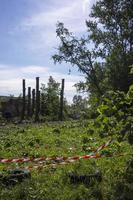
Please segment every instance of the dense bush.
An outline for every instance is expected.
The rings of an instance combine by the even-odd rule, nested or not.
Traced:
[[[132,84],[129,88],[129,91],[125,94],[124,92],[116,91],[117,92],[111,91],[108,92],[102,97],[100,105],[98,106],[96,111],[95,114],[97,116],[93,122],[92,120],[92,128],[93,130],[98,132],[101,137],[105,137],[108,135],[113,136],[111,135],[116,135],[119,141],[123,140],[127,138],[130,144],[133,144],[133,86]]]

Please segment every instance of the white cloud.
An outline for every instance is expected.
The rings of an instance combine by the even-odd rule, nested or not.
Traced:
[[[84,14],[86,12],[86,8],[87,4],[89,1],[90,0],[83,0],[82,6],[83,12]]]
[[[32,66],[34,65],[30,66],[32,65],[28,66],[22,66],[20,67],[19,65],[19,67],[11,65],[2,65],[1,63],[0,68],[0,80],[8,80],[14,78],[12,79],[17,78],[21,79],[24,77],[28,78],[26,77],[37,76],[38,74],[42,74],[48,72],[49,68],[48,70],[48,67],[44,66]]]
[[[25,41],[23,45],[30,51],[33,53],[34,52],[41,54],[45,52],[46,50],[50,52],[54,49],[52,48],[57,46],[56,29],[56,23],[59,21],[63,22],[67,28],[75,34],[79,34],[86,32],[85,19],[88,18],[88,14],[90,11],[90,7],[86,5],[83,0],[63,1],[59,0],[55,0],[55,3],[56,2],[54,6],[49,8],[50,9],[46,9],[46,6],[43,2],[41,10],[37,10],[28,17],[25,17],[17,26],[14,32],[10,31],[14,34],[20,34],[21,39],[25,34]],[[83,12],[83,8],[85,4],[87,8],[86,11],[87,12]],[[92,0],[88,1],[92,3]],[[91,3],[87,4],[91,6]],[[39,3],[40,5],[40,0]]]
[[[25,66],[27,67],[22,67],[21,66],[20,71],[25,74],[30,74],[28,73],[35,75],[37,75],[39,73],[44,73],[48,72],[48,68],[43,66]]]
[[[96,3],[96,0],[84,0],[82,1],[82,5],[83,13],[86,14],[87,13],[88,15],[88,11],[93,5],[94,4]]]
[[[53,72],[48,67],[44,66],[26,66],[20,67],[4,65],[0,65],[0,95],[8,95],[13,94],[16,96],[18,96],[22,91],[22,79],[25,78],[26,78],[26,87],[32,86],[30,87],[35,88],[35,77],[38,76],[40,77],[40,83],[42,83],[47,84],[49,76],[52,75],[52,76],[57,82],[61,82],[61,78],[65,78],[65,96],[69,102],[72,102],[72,97],[73,99],[74,94],[76,94],[76,90],[74,86],[74,84],[84,79],[83,77],[76,75],[64,75],[63,73]],[[32,70],[32,74],[31,72]]]
[[[82,27],[77,26],[80,19],[80,23],[82,21],[83,15],[81,7],[81,0],[75,0],[77,1],[69,2],[69,4],[65,5],[62,7],[56,8],[56,7],[51,10],[47,11],[45,10],[40,13],[32,14],[34,15],[30,17],[25,19],[21,24],[21,28],[25,30],[28,30],[35,27],[43,27],[46,29],[47,27],[56,26],[54,25],[58,22],[56,21],[60,21],[64,22],[64,21],[68,24],[72,25],[71,29],[72,28],[74,27],[74,31],[75,29],[80,32],[81,32],[83,28],[84,24],[84,22],[82,22]],[[76,19],[77,23],[75,24],[74,22]]]
[[[23,50],[28,54],[30,61],[30,57],[36,56],[37,60],[40,58],[45,60],[45,55],[49,54],[53,54],[54,47],[56,47],[58,42],[56,36],[56,25],[57,21],[64,22],[65,26],[76,35],[80,35],[86,31],[85,20],[88,16],[91,7],[94,1],[92,0],[88,1],[84,0],[59,0],[49,1],[48,5],[46,5],[45,1],[39,0],[34,2],[36,2],[36,6],[32,5],[34,8],[32,14],[30,12],[28,17],[24,16],[14,29],[9,31],[11,37],[13,37],[14,44],[16,44],[15,48],[19,48]],[[66,76],[62,73],[58,72],[53,72],[51,68],[46,66],[35,65],[16,67],[18,66],[4,65],[0,65],[0,95],[3,94],[7,95],[12,94],[19,95],[21,92],[21,84],[23,78],[26,78],[26,82],[27,86],[35,87],[35,77],[38,76],[40,77],[40,82],[47,83],[49,77],[51,74],[56,81],[61,82],[61,78],[65,78],[65,94],[68,100],[71,101],[72,97],[75,93],[75,89],[73,86],[74,84],[83,79],[83,77],[74,75]],[[54,5],[51,3],[53,1]]]

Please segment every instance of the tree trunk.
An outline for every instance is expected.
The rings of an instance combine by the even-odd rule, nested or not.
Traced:
[[[28,101],[27,114],[28,118],[32,117],[31,116],[31,87],[28,87]]]
[[[35,105],[35,89],[33,89],[32,92],[32,117],[34,115]]]
[[[36,100],[35,109],[36,107],[35,112],[35,122],[38,122],[39,120],[39,113],[40,107],[39,109],[40,105],[40,99],[39,86],[39,77],[36,77]]]
[[[25,116],[26,100],[25,97],[26,90],[25,85],[25,79],[23,79],[22,82],[23,93],[22,102],[22,113],[21,120],[24,120]]]
[[[64,100],[64,87],[65,79],[62,79],[61,93],[60,96],[60,109],[59,120],[63,121],[63,114]]]

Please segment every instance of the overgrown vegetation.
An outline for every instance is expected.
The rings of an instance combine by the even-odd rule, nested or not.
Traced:
[[[132,177],[132,166],[129,167],[132,156],[128,154],[132,153],[132,145],[131,147],[126,140],[121,142],[116,141],[106,149],[102,150],[101,155],[113,155],[114,157],[75,161],[75,163],[62,166],[57,165],[57,168],[48,167],[41,170],[32,170],[32,174],[31,179],[27,179],[22,182],[17,184],[14,186],[3,185],[1,178],[0,198],[4,200],[9,199],[39,199],[37,200],[45,199],[49,200],[56,199],[104,199],[126,199],[125,196],[128,193],[128,199],[132,199],[129,195],[133,190],[129,173]],[[88,154],[96,149],[100,145],[109,140],[110,137],[103,138],[99,137],[96,130],[92,135],[91,128],[93,122],[83,121],[76,122],[72,121],[59,124],[55,123],[36,125],[17,126],[13,125],[6,126],[4,130],[1,130],[0,157],[3,158],[29,157],[52,156],[71,156]],[[102,175],[100,179],[91,178],[81,179],[77,178],[73,180],[70,176],[73,175],[77,177],[87,177],[91,174],[94,174],[98,172]],[[1,164],[0,167],[1,171],[4,170],[5,166],[9,166],[9,164]],[[124,187],[126,193],[122,194],[118,187]],[[119,155],[120,153],[127,154],[122,157],[115,157],[115,155]],[[10,167],[16,167],[16,164],[11,164]],[[120,196],[124,194],[123,198],[115,198]],[[17,164],[18,168],[23,164]],[[29,164],[24,164],[22,165],[26,166]]]
[[[33,170],[31,179],[26,180],[13,186],[4,184],[2,178],[0,178],[1,183],[0,190],[1,188],[0,198],[3,199],[36,199],[40,200],[43,199],[50,200],[54,199],[91,200],[132,200],[133,188],[133,156],[132,152],[133,136],[133,60],[133,14],[132,10],[133,6],[133,1],[129,0],[99,0],[93,7],[90,15],[90,19],[86,21],[87,31],[86,37],[77,38],[65,28],[63,23],[58,23],[56,33],[60,40],[58,51],[53,57],[54,61],[60,63],[64,61],[78,67],[79,71],[85,75],[86,80],[85,84],[81,82],[76,84],[78,89],[89,93],[88,98],[84,99],[80,96],[74,96],[72,105],[69,105],[65,99],[64,104],[64,120],[70,120],[65,122],[53,122],[49,123],[45,121],[57,121],[59,112],[59,99],[60,91],[59,84],[51,76],[47,86],[42,84],[40,111],[42,119],[47,123],[43,124],[17,125],[8,125],[0,128],[1,133],[0,158],[26,157],[54,156],[72,156],[88,154],[95,150],[98,146],[112,138],[116,140],[107,148],[102,150],[100,154],[104,157],[97,159],[81,160],[67,165],[54,167],[48,166],[40,171]],[[0,164],[0,170],[7,176],[5,168],[6,164]],[[11,167],[16,167],[17,164],[11,164]],[[78,122],[72,119],[80,119]],[[17,167],[21,167],[20,162]]]
[[[79,38],[75,37],[67,28],[66,29],[63,23],[58,23],[56,31],[58,37],[60,41],[60,44],[58,48],[58,52],[53,56],[55,63],[60,63],[65,62],[77,67],[79,71],[83,73],[86,79],[85,83],[81,82],[77,85],[79,89],[84,89],[90,92],[91,98],[98,97],[98,99],[109,90],[117,91],[118,90],[122,91],[127,92],[129,87],[133,82],[132,76],[129,74],[130,70],[129,66],[133,64],[133,22],[133,14],[132,10],[133,4],[132,0],[98,0],[92,8],[91,13],[89,16],[89,20],[86,21],[87,32],[86,32],[85,36]]]

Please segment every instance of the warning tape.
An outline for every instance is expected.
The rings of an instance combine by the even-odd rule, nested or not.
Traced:
[[[106,143],[102,145],[97,149],[93,152],[88,155],[81,156],[65,157],[64,156],[58,157],[46,157],[42,156],[44,157],[34,158],[22,158],[6,159],[0,159],[0,163],[17,163],[32,162],[47,161],[59,161],[74,160],[78,160],[82,158],[85,159],[91,158],[91,156],[95,156],[95,154],[96,154],[100,151],[108,146],[115,141],[113,140],[115,139],[112,139],[110,140]]]
[[[46,163],[45,161],[41,161],[41,162],[35,165],[21,166],[17,166],[13,168],[14,167],[4,167],[4,170],[8,169],[8,170],[20,168],[25,169],[40,169],[50,167],[56,167],[58,165],[64,165],[72,163],[81,159],[87,159],[94,158],[98,158],[101,156],[97,155],[85,155],[85,156],[69,157],[69,159],[64,160],[60,160],[61,162],[46,164]],[[56,161],[58,160],[53,160]]]
[[[104,144],[99,147],[93,152],[89,155],[94,155],[98,153],[100,151],[104,149],[115,141],[115,139],[111,139]]]
[[[78,161],[76,160],[67,160],[59,163],[55,163],[44,165],[44,163],[43,163],[36,165],[23,166],[19,166],[19,170],[20,168],[25,169],[30,169],[28,170],[36,169],[40,170],[44,168],[51,168],[49,167],[54,168],[58,167],[56,166],[61,166],[74,163],[76,161]],[[87,159],[96,158],[94,159],[104,158],[119,157],[127,155],[132,155],[130,154],[120,154],[114,155],[115,154],[111,155],[105,155],[107,156],[103,155],[93,155],[89,157],[83,157],[79,159],[78,160],[82,159]],[[7,168],[8,170],[11,169],[10,170],[14,168],[9,168],[10,167],[6,168],[5,167],[5,171]],[[16,169],[17,169],[17,167],[13,167]]]

